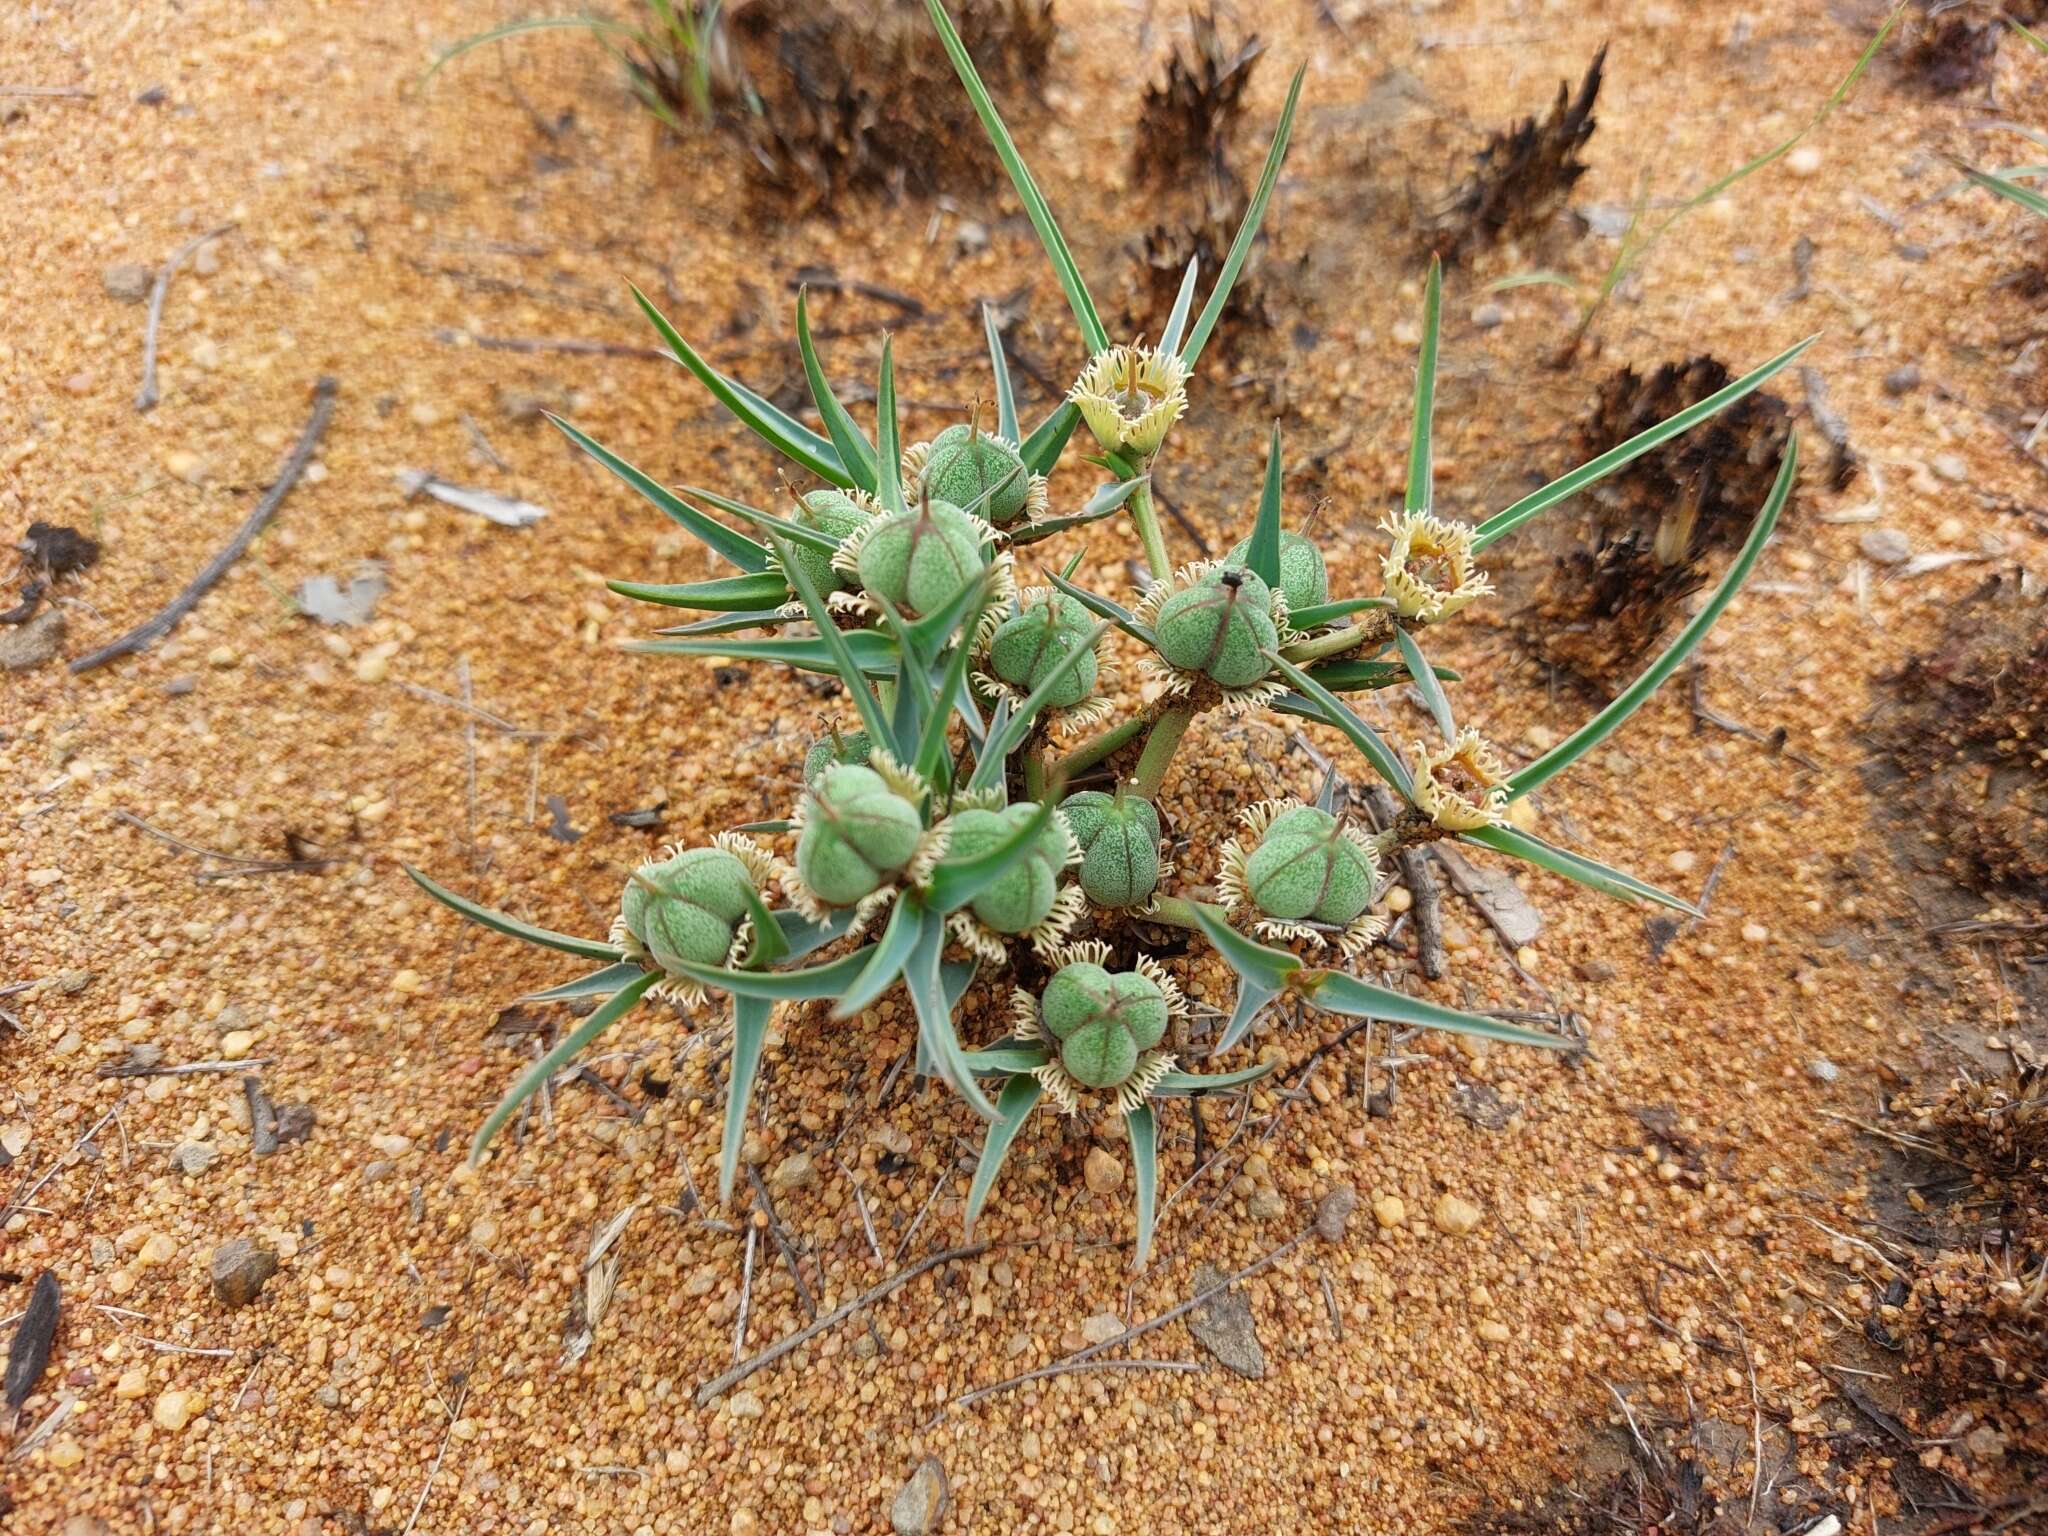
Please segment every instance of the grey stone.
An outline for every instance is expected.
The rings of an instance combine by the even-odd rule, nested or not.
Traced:
[[[1358,1197],[1355,1187],[1344,1183],[1332,1189],[1319,1202],[1314,1220],[1315,1230],[1324,1241],[1336,1243],[1343,1238],[1350,1218],[1358,1206]]]
[[[47,608],[26,623],[16,626],[0,626],[0,670],[19,671],[42,665],[58,654],[65,628],[65,618],[62,609]]]
[[[1232,1290],[1195,1309],[1189,1316],[1188,1326],[1195,1339],[1229,1370],[1242,1377],[1254,1380],[1264,1379],[1267,1364],[1256,1334],[1250,1299],[1240,1291]],[[1194,1284],[1197,1295],[1213,1289],[1226,1278],[1215,1266],[1204,1264],[1197,1272]]]
[[[198,1142],[184,1142],[175,1147],[170,1156],[171,1163],[180,1172],[189,1177],[196,1177],[206,1172],[219,1158],[218,1149],[210,1144]]]
[[[949,1492],[944,1467],[935,1457],[926,1456],[918,1462],[891,1502],[889,1516],[894,1536],[931,1536],[937,1529],[949,1502]]]
[[[103,287],[108,296],[123,304],[139,303],[147,297],[154,280],[148,268],[136,263],[117,263],[104,269],[102,276]]]
[[[277,1254],[248,1238],[236,1238],[217,1247],[212,1256],[210,1270],[211,1285],[216,1298],[227,1307],[239,1308],[255,1300],[278,1267]]]
[[[1908,537],[1897,529],[1879,527],[1866,530],[1859,539],[1859,548],[1865,557],[1879,564],[1894,565],[1902,563],[1910,557],[1911,547]]]
[[[1917,364],[1909,363],[1892,370],[1884,377],[1883,386],[1887,393],[1896,397],[1904,395],[1918,387],[1921,381],[1921,371]]]

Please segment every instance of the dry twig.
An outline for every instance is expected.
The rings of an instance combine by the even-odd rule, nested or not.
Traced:
[[[187,259],[201,246],[234,230],[237,226],[232,222],[194,237],[176,250],[158,271],[151,291],[145,332],[142,383],[135,404],[138,413],[150,411],[161,399],[157,376],[158,337],[163,306],[171,280]]]

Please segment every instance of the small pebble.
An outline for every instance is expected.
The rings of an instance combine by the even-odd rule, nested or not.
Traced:
[[[890,1526],[896,1536],[932,1536],[938,1530],[949,1501],[949,1491],[943,1466],[935,1457],[925,1456],[917,1465],[891,1501],[889,1513]]]
[[[189,1422],[203,1410],[205,1402],[204,1394],[178,1389],[169,1389],[158,1396],[152,1410],[152,1419],[160,1428],[173,1433],[183,1430]]]
[[[1679,850],[1668,856],[1667,867],[1673,874],[1684,874],[1689,872],[1696,866],[1697,856],[1689,850]]]
[[[1902,531],[1890,528],[1871,528],[1859,537],[1859,549],[1864,556],[1877,564],[1894,565],[1902,563],[1911,556],[1911,543]]]
[[[1931,462],[1930,466],[1936,475],[1942,479],[1954,483],[1961,483],[1969,478],[1970,472],[1967,462],[1957,455],[1951,454],[1942,454],[1935,457]]]
[[[1388,1195],[1373,1199],[1372,1208],[1375,1219],[1381,1228],[1393,1228],[1402,1225],[1406,1218],[1405,1203],[1397,1196]]]
[[[139,303],[148,295],[154,278],[148,269],[137,263],[117,263],[104,269],[102,276],[103,289],[110,298],[125,304]]]
[[[1126,1326],[1120,1318],[1112,1313],[1103,1312],[1092,1315],[1081,1324],[1080,1332],[1089,1345],[1100,1345],[1118,1337],[1126,1331]]]
[[[1617,975],[1617,970],[1611,963],[1604,960],[1597,959],[1579,962],[1574,969],[1580,980],[1592,984],[1600,984],[1611,980]]]
[[[758,1418],[763,1415],[764,1405],[759,1396],[751,1391],[741,1391],[733,1394],[727,1399],[726,1406],[728,1415],[734,1418]]]
[[[147,1390],[148,1376],[145,1368],[137,1366],[124,1371],[117,1379],[114,1388],[116,1398],[124,1400],[136,1400],[144,1396]]]
[[[1348,1223],[1358,1204],[1358,1196],[1354,1185],[1344,1184],[1331,1189],[1319,1202],[1314,1220],[1315,1229],[1319,1237],[1328,1242],[1337,1242],[1344,1236]]]
[[[221,1036],[219,1044],[220,1056],[225,1060],[239,1060],[247,1057],[252,1051],[255,1041],[253,1032],[246,1030],[231,1030]]]
[[[810,1154],[799,1152],[783,1158],[770,1174],[768,1182],[772,1191],[777,1194],[786,1194],[816,1184],[818,1177],[814,1160]]]
[[[1921,370],[1916,364],[1908,363],[1893,370],[1884,377],[1883,387],[1888,394],[1895,396],[1903,396],[1918,387],[1921,381]]]
[[[171,449],[164,454],[162,462],[167,473],[189,485],[200,486],[210,477],[210,470],[205,460],[198,454],[188,449]]]
[[[1270,1221],[1285,1215],[1288,1209],[1287,1201],[1272,1188],[1260,1188],[1253,1193],[1247,1204],[1248,1215],[1255,1221]]]
[[[1803,178],[1812,176],[1819,170],[1822,163],[1822,155],[1819,149],[1810,145],[1801,145],[1793,150],[1786,158],[1787,168],[1795,175]]]
[[[210,1144],[201,1142],[185,1142],[178,1145],[172,1152],[170,1161],[177,1170],[189,1177],[195,1177],[206,1172],[219,1157],[218,1150]]]
[[[1476,306],[1472,312],[1472,322],[1479,330],[1489,330],[1497,327],[1504,321],[1504,310],[1500,304],[1489,302]]]
[[[229,1308],[240,1308],[255,1300],[278,1268],[277,1254],[248,1238],[237,1238],[220,1245],[213,1253],[210,1265],[211,1286],[216,1299]]]
[[[1830,1085],[1838,1081],[1840,1076],[1840,1070],[1834,1062],[1824,1058],[1817,1058],[1808,1064],[1807,1071],[1810,1078],[1821,1084]]]
[[[1437,1201],[1432,1213],[1432,1221],[1439,1231],[1453,1236],[1469,1234],[1478,1226],[1483,1216],[1481,1208],[1457,1195],[1446,1192]]]
[[[1501,1344],[1508,1342],[1511,1336],[1510,1330],[1502,1321],[1489,1318],[1481,1321],[1476,1328],[1479,1336],[1488,1343]]]
[[[1118,1190],[1123,1182],[1125,1169],[1121,1160],[1104,1148],[1097,1146],[1090,1149],[1084,1164],[1084,1179],[1088,1190],[1099,1195],[1108,1195]]]
[[[1769,931],[1767,927],[1759,923],[1752,921],[1744,924],[1741,929],[1741,937],[1745,943],[1753,945],[1763,944],[1769,937]]]

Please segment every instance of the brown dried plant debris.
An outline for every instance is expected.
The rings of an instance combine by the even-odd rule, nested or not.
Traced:
[[[2005,25],[1999,6],[1978,4],[1968,0],[1921,0],[1909,42],[1901,55],[1900,66],[1908,81],[1934,96],[1949,96],[1990,83]],[[2030,20],[2023,12],[2037,8],[2025,3],[2007,8],[2022,22]]]
[[[1949,874],[1973,892],[2010,892],[2037,904],[2048,903],[2048,606],[2039,595],[2013,591],[2016,583],[2001,579],[1954,608],[1947,638],[1910,659],[1889,678],[1892,705],[1876,721],[1877,744],[1901,778],[1897,798],[1914,806],[1913,819],[1934,836],[1927,848]]]
[[[1577,519],[1559,523],[1568,539],[1516,617],[1525,647],[1541,661],[1602,692],[1632,677],[1669,627],[1685,597],[1708,581],[1710,556],[1738,547],[1769,494],[1791,430],[1787,405],[1769,393],[1757,392],[1611,476],[1580,499]],[[1573,463],[1605,452],[1664,418],[1693,405],[1731,382],[1730,370],[1713,356],[1700,355],[1681,363],[1667,363],[1646,377],[1625,366],[1606,380],[1573,445]]]
[[[1540,121],[1532,115],[1508,130],[1494,133],[1476,154],[1472,171],[1434,222],[1425,243],[1449,258],[1542,228],[1559,211],[1588,166],[1580,156],[1597,125],[1594,111],[1603,76],[1608,45],[1601,45],[1575,93],[1561,80],[1550,112]]]
[[[1264,47],[1256,33],[1227,41],[1214,7],[1190,11],[1188,43],[1174,48],[1163,77],[1148,85],[1138,123],[1129,181],[1164,213],[1144,234],[1139,252],[1140,288],[1134,307],[1133,325],[1160,321],[1171,310],[1190,260],[1210,275],[1221,269],[1249,203],[1249,190],[1240,168],[1244,94]],[[1221,318],[1224,331],[1269,327],[1272,322],[1260,281],[1263,235],[1250,254]]]
[[[758,193],[804,211],[826,208],[846,194],[879,190],[894,196],[931,194],[953,186],[987,186],[995,170],[973,110],[918,0],[765,0],[739,11],[733,18],[762,108],[745,119]],[[1045,71],[1057,31],[1051,0],[969,0],[951,7],[958,30],[982,77],[993,86],[1035,84]]]

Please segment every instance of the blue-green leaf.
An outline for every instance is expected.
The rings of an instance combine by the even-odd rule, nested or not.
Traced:
[[[879,941],[861,952],[869,957],[866,965],[850,983],[831,1014],[834,1019],[842,1020],[853,1017],[885,993],[901,975],[920,933],[921,906],[900,895],[892,906],[888,922]]]
[[[706,516],[640,470],[602,446],[558,416],[548,413],[547,419],[573,443],[716,552],[745,572],[759,572],[769,568],[767,548]]]
[[[1433,508],[1433,466],[1432,427],[1438,355],[1441,297],[1441,260],[1433,254],[1425,290],[1422,329],[1416,377],[1405,505],[1409,512],[1430,512]]]
[[[1698,918],[1704,915],[1694,905],[1632,875],[1579,854],[1557,847],[1509,826],[1494,826],[1461,834],[1459,841],[1490,848],[1520,859],[1611,896],[1627,900],[1645,900]]]
[[[1248,257],[1271,198],[1288,145],[1306,66],[1296,70],[1258,183],[1210,297],[1181,351],[1183,361],[1191,372],[1208,339],[1220,319],[1230,293]]]
[[[625,958],[623,949],[613,944],[566,935],[522,921],[464,898],[436,882],[413,866],[402,865],[408,875],[432,897],[481,925],[535,945],[594,960],[617,962]]]
[[[1247,551],[1247,565],[1269,588],[1278,590],[1280,583],[1282,489],[1282,455],[1280,430],[1277,420],[1271,430],[1268,458],[1261,497]]]
[[[640,654],[704,656],[744,661],[755,660],[786,664],[807,671],[837,674],[839,663],[834,651],[822,638],[814,636],[778,637],[759,639],[727,639],[711,636],[700,638],[681,637],[628,642],[622,649]],[[900,653],[893,639],[874,630],[841,631],[841,638],[865,677],[887,678],[894,677]]]
[[[966,906],[1029,853],[1057,810],[1050,797],[1037,806],[1033,816],[1008,833],[1003,839],[973,858],[940,859],[926,888],[925,901],[938,913],[950,913]]]
[[[1406,1026],[1435,1029],[1506,1043],[1550,1049],[1565,1049],[1577,1044],[1571,1040],[1513,1026],[1483,1016],[1452,1009],[1333,970],[1319,970],[1302,979],[1301,990],[1312,1008],[1342,1016],[1375,1019]]]
[[[1016,413],[1012,384],[1007,361],[993,307],[985,302],[981,308],[996,398],[997,432],[1011,442],[1021,444],[1023,440]]]
[[[1181,347],[1192,306],[1192,302],[1198,275],[1199,261],[1198,255],[1190,260],[1165,326],[1161,333],[1158,351],[1163,355],[1177,354]]]
[[[1020,455],[1028,469],[1037,474],[1050,475],[1056,465],[1081,418],[1077,406],[1070,401],[1063,401],[1023,443]]]
[[[1268,1062],[1231,1072],[1214,1074],[1198,1074],[1176,1071],[1166,1073],[1152,1089],[1153,1097],[1187,1097],[1222,1091],[1256,1081],[1272,1072],[1278,1063]]]
[[[797,332],[802,363],[813,399],[841,462],[861,489],[872,493],[877,487],[877,463],[875,451],[836,395],[824,373],[816,353],[808,317],[807,298],[808,288],[800,285],[797,309]]]
[[[970,1189],[964,1214],[964,1229],[970,1238],[974,1227],[985,1206],[1001,1167],[1024,1124],[1042,1096],[1042,1084],[1027,1072],[1020,1072],[1005,1083],[996,1104],[996,1115],[986,1134]]]
[[[1455,742],[1458,733],[1447,696],[1413,636],[1406,629],[1396,626],[1395,639],[1408,674],[1414,682],[1446,743]]]
[[[1137,1223],[1133,1270],[1142,1272],[1149,1260],[1157,1214],[1158,1160],[1156,1117],[1149,1103],[1131,1108],[1124,1116],[1134,1175]]]
[[[614,993],[641,974],[645,968],[637,962],[628,960],[617,963],[573,981],[523,996],[521,1002],[546,1002],[571,1000]]]
[[[983,1118],[993,1121],[999,1117],[995,1105],[989,1101],[965,1056],[952,1020],[952,1006],[943,983],[940,961],[947,933],[944,914],[926,908],[920,912],[915,944],[905,965],[904,977],[918,1020],[925,1055],[951,1087]],[[905,897],[898,906],[913,906],[913,900]]]
[[[719,1192],[720,1203],[729,1201],[735,1188],[746,1119],[757,1077],[774,1006],[773,1002],[758,997],[736,996],[733,1002],[734,1037],[730,1060],[722,1129]]]
[[[1312,675],[1282,657],[1275,655],[1271,658],[1296,689],[1322,712],[1316,717],[1341,731],[1365,757],[1375,770],[1406,799],[1412,801],[1413,785],[1407,771],[1397,756],[1378,733]]]
[[[877,494],[887,512],[900,514],[907,510],[901,471],[901,444],[893,359],[893,339],[885,334],[880,363],[877,398],[878,482]]]
[[[734,577],[680,584],[651,584],[617,580],[606,582],[609,590],[636,600],[667,606],[710,611],[759,613],[787,600],[790,586],[779,572],[766,571]]]
[[[907,755],[909,749],[896,742],[871,689],[867,686],[865,670],[855,657],[845,634],[836,626],[831,611],[804,563],[793,558],[779,540],[774,543],[788,576],[818,632],[818,638],[832,658],[833,668],[853,701],[872,742],[886,745],[894,752]]]
[[[568,1035],[523,1073],[486,1119],[473,1140],[469,1160],[473,1166],[478,1163],[489,1144],[513,1113],[545,1085],[551,1076],[639,1002],[640,998],[660,979],[660,972],[646,971],[606,999]]]

